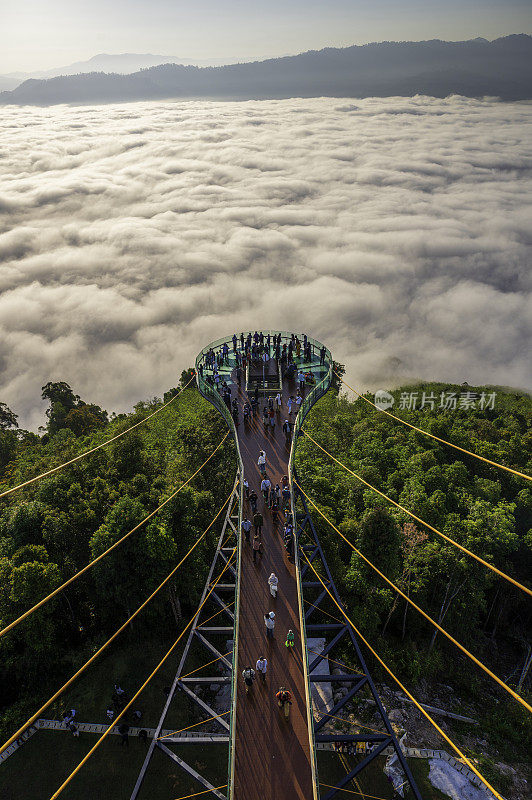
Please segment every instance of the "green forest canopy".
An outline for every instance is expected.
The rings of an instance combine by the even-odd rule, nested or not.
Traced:
[[[162,413],[99,452],[5,499],[0,509],[0,627],[6,625],[138,523],[199,467],[226,433],[221,416],[191,387]],[[314,407],[304,426],[323,447],[377,488],[521,582],[528,581],[532,564],[532,494],[526,481],[490,467],[408,429],[359,400],[353,401],[332,390]],[[530,610],[523,595],[467,556],[428,532],[340,468],[304,436],[298,442],[296,464],[303,488],[350,540],[412,599],[515,687],[530,638]],[[229,438],[205,469],[161,513],[69,589],[0,640],[0,706],[4,731],[20,723],[24,710],[34,711],[36,678],[44,691],[56,676],[114,631],[160,582],[208,524],[230,491],[237,463],[233,444]],[[404,680],[439,679],[451,673],[472,696],[482,691],[475,672],[459,658],[448,661],[449,645],[384,585],[323,520],[316,519],[341,594],[366,635],[378,642],[383,654]],[[134,412],[111,417],[98,406],[82,401],[64,381],[43,386],[43,397],[48,400],[47,423],[41,435],[18,430],[16,414],[0,403],[0,491],[30,478],[121,432],[162,405],[158,398],[136,404]],[[401,410],[396,412],[409,421],[467,449],[530,474],[532,470],[532,400],[526,395],[498,390],[494,408]],[[210,533],[167,592],[142,613],[142,626],[167,625],[171,595],[192,611],[197,601],[212,557],[215,532]],[[461,388],[432,384],[401,388],[395,393],[397,409],[400,392],[440,392]],[[508,707],[515,731],[524,730],[518,708]],[[490,685],[494,700],[502,694]],[[190,373],[183,372],[181,387]],[[177,389],[165,393],[167,401]]]

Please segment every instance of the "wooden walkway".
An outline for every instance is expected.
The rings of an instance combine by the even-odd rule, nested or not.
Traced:
[[[263,555],[253,564],[251,545],[242,542],[242,560],[240,584],[240,609],[234,767],[234,800],[313,800],[310,746],[307,715],[298,596],[294,563],[288,559],[282,539],[284,516],[281,512],[278,528],[273,527],[271,516],[260,492],[261,476],[257,463],[260,448],[265,451],[267,459],[267,474],[274,487],[288,471],[289,452],[282,429],[283,422],[288,416],[287,401],[289,394],[296,395],[296,383],[283,381],[283,405],[274,429],[265,429],[261,414],[264,403],[260,401],[258,414],[249,425],[244,425],[242,411],[237,432],[246,478],[259,497],[258,510],[263,514],[262,547]],[[241,673],[246,666],[254,666],[261,655],[268,659],[268,668],[265,683],[258,674],[254,685],[247,697]],[[282,685],[290,690],[293,702],[288,723],[277,706],[275,695]],[[271,610],[276,611],[274,639],[267,639],[263,615]],[[273,570],[280,581],[277,598],[272,598],[267,581]],[[241,410],[247,399],[243,380],[241,390],[233,383],[233,396],[237,397]],[[287,649],[285,642],[288,628],[295,632],[295,646]],[[249,503],[244,502],[243,516],[253,520]],[[270,373],[277,369],[273,358],[270,362]],[[294,422],[297,410],[295,406],[290,419]]]

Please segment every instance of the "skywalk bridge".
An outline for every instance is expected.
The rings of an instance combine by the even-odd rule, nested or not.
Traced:
[[[347,624],[315,621],[328,594],[306,571],[320,560],[327,587],[338,595],[307,506],[294,487],[294,452],[300,428],[309,409],[331,387],[333,362],[329,350],[313,338],[284,331],[268,331],[244,369],[241,363],[242,344],[253,332],[237,333],[236,347],[231,336],[214,341],[202,350],[195,363],[199,390],[222,414],[237,444],[238,468],[232,498],[205,588],[204,598],[219,568],[229,564],[230,578],[216,585],[212,596],[225,620],[209,626],[196,616],[175,679],[131,799],[136,799],[153,749],[158,746],[217,798],[236,800],[316,800],[333,797],[378,755],[395,751],[406,782],[412,785],[414,798],[420,799],[411,774],[372,681],[353,633]],[[229,744],[228,782],[222,791],[196,772],[170,748],[181,739],[161,735],[169,706],[178,690],[192,699],[220,730],[211,739]],[[382,733],[330,734],[324,728],[363,688],[370,691],[382,720]],[[316,761],[316,748],[334,748],[339,741],[356,745],[356,766],[339,784],[320,795]],[[290,507],[280,514],[276,524],[260,493],[261,475],[257,462],[260,449],[266,452],[267,473],[273,488],[287,474],[292,489]],[[240,535],[242,518],[254,516],[243,492],[244,478],[259,497],[258,510],[263,514],[262,553],[254,564],[251,547]],[[192,644],[199,641],[216,664],[215,674],[187,679],[187,657]],[[331,676],[328,662],[341,642],[353,644],[357,667]],[[202,682],[211,686],[230,682],[231,692],[222,711],[205,702],[197,688]],[[248,696],[240,673],[247,666],[254,667],[259,656],[267,657],[268,669],[264,683],[258,675]],[[265,424],[261,412],[269,397],[280,393],[282,403],[273,427]],[[274,696],[282,685],[293,695],[288,723],[280,712]],[[290,517],[294,524],[293,557],[289,556],[283,541],[283,525]],[[342,700],[323,702],[323,687],[350,686]],[[288,411],[288,398],[298,395],[298,373],[302,371],[307,377],[300,407],[294,402],[291,415]],[[259,399],[257,414],[244,423],[243,407],[254,397]],[[274,639],[266,638],[264,613],[275,611]],[[238,408],[238,425],[223,398],[224,384]],[[267,580],[272,571],[280,578],[277,598],[270,596]],[[290,356],[275,358],[274,338],[280,335],[280,350],[292,344]],[[287,418],[293,425],[292,444],[287,444],[281,426]],[[284,646],[288,629],[295,633],[295,647]],[[224,641],[231,641],[232,652],[224,654]],[[321,650],[310,647],[308,638],[321,644]],[[234,563],[228,562],[235,548]]]

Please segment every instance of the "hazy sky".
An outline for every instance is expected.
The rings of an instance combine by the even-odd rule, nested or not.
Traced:
[[[46,69],[86,59],[97,53],[146,52],[190,58],[256,58],[289,54],[331,45],[338,46],[386,40],[417,40],[435,38],[458,40],[483,36],[491,39],[508,33],[530,33],[532,17],[531,0],[289,0],[171,0],[0,0],[0,72]]]

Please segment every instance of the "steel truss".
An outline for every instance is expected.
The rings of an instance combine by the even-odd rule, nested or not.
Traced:
[[[219,648],[219,635],[234,639],[235,614],[228,606],[236,597],[236,568],[230,564],[227,573],[232,575],[233,582],[216,583],[216,591],[211,592],[210,597],[220,608],[220,616],[226,616],[229,625],[202,624],[201,619],[207,620],[212,615],[207,610],[207,604],[195,617],[170,690],[130,799],[136,800],[156,746],[204,787],[220,800],[226,800],[226,796],[166,745],[205,743],[204,737],[192,737],[185,732],[159,739],[170,706],[177,690],[187,696],[221,728],[220,733],[208,733],[209,744],[228,744],[230,729],[227,716],[221,716],[193,690],[196,685],[232,684],[232,657],[223,655]],[[240,473],[238,471],[216,550],[199,605],[203,602],[212,585],[213,576],[217,575],[227,565],[239,544],[239,515],[241,499]],[[226,675],[180,677],[186,675],[191,646],[195,641],[199,642],[216,662],[222,664]]]
[[[304,579],[310,567],[305,559],[316,565],[321,565],[325,584],[340,606],[344,608],[337,590],[304,496],[294,484],[294,505],[297,517],[296,536],[300,556],[302,591],[321,589],[317,599],[313,600],[305,612],[305,633],[319,633],[332,636],[322,652],[312,659],[309,652],[309,679],[311,683],[325,682],[330,683],[350,683],[351,687],[346,695],[334,705],[332,709],[318,720],[314,719],[314,736],[316,744],[335,742],[365,742],[367,755],[320,800],[330,800],[387,748],[393,748],[416,800],[423,800],[421,796],[379,696],[365,661],[355,632],[349,624],[335,623],[315,623],[310,620],[329,596],[319,581]],[[339,733],[329,734],[322,731],[329,718],[336,716],[356,694],[367,687],[371,694],[386,732],[379,734],[358,734],[354,735]],[[358,671],[340,675],[312,675],[313,671],[322,660],[328,657],[341,641],[345,642],[346,636],[353,649]],[[299,482],[294,466],[293,477]],[[300,542],[303,536],[306,543]]]

